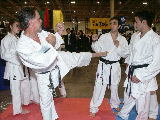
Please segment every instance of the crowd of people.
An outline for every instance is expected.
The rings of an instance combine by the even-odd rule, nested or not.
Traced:
[[[82,30],[79,30],[77,35],[76,36],[76,32],[73,28],[73,30],[69,30],[71,29],[69,28],[66,29],[67,35],[64,36],[65,48],[67,51],[74,52],[85,52],[92,51],[91,47],[92,41],[92,36],[86,35],[84,34]]]
[[[151,28],[153,18],[149,11],[140,11],[135,14],[135,26],[138,31],[131,36],[130,42],[129,46],[125,37],[118,32],[121,26],[120,21],[117,17],[110,18],[110,27],[111,31],[100,36],[95,34],[90,37],[84,35],[82,30],[79,30],[78,35],[75,34],[75,30],[66,29],[67,35],[64,36],[64,40],[63,42],[62,34],[64,30],[63,22],[56,25],[57,31],[55,34],[42,30],[41,25],[42,21],[36,8],[32,7],[23,7],[18,14],[18,19],[15,19],[10,22],[9,31],[7,35],[1,40],[1,58],[5,60],[6,64],[4,78],[10,80],[10,84],[12,97],[13,111],[13,115],[20,114],[26,114],[30,111],[22,109],[22,105],[27,105],[33,102],[40,105],[42,115],[44,120],[54,120],[59,118],[55,108],[53,96],[55,92],[55,88],[58,87],[64,97],[66,97],[66,93],[64,85],[62,81],[63,77],[72,69],[76,67],[88,66],[92,57],[100,57],[96,73],[95,88],[94,86],[93,96],[90,103],[90,116],[95,117],[103,100],[107,86],[111,91],[110,104],[112,109],[113,108],[118,112],[114,112],[115,115],[119,116],[123,119],[128,119],[129,114],[135,104],[138,115],[137,114],[136,120],[152,120],[157,118],[158,112],[158,105],[156,91],[158,87],[156,79],[156,75],[160,72],[160,36],[154,32]],[[125,58],[127,79],[124,84],[125,89],[124,94],[124,104],[121,110],[119,107],[121,102],[118,96],[118,86],[121,79],[121,68],[119,62],[121,58]],[[66,51],[56,51],[64,41]],[[20,37],[16,35],[20,33],[20,27],[22,30]],[[95,52],[87,52],[92,50]]]

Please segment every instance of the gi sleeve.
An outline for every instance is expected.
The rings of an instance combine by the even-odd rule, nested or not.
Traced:
[[[93,43],[93,41],[91,46],[93,51],[97,52],[95,53],[103,52],[105,52],[101,50],[103,50],[102,44],[103,46],[103,35],[101,35],[99,39],[97,39],[99,40]]]
[[[152,48],[153,48],[153,54],[152,58],[153,56],[153,62],[152,60],[151,64],[148,65],[148,67],[146,67],[139,69],[135,72],[136,77],[143,83],[151,82],[149,81],[153,79],[151,78],[154,78],[160,71],[160,38],[158,35],[158,40],[154,39],[152,40],[154,41],[158,41],[155,43],[154,44]]]
[[[57,31],[54,35],[55,37],[56,35],[56,40],[55,49],[58,49],[63,42],[64,42],[62,38],[58,33]]]

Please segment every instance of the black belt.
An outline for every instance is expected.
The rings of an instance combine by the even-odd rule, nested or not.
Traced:
[[[131,65],[129,66],[128,77],[128,83],[130,78],[132,82],[132,77],[135,69],[140,68],[146,67],[150,64],[144,64],[142,65]],[[129,97],[131,93],[131,81],[130,83],[130,86]],[[126,91],[127,93],[128,88],[128,84],[127,83]]]
[[[110,61],[100,57],[100,61],[104,62],[102,63],[102,74],[103,76],[103,63],[105,63],[106,65],[109,64],[111,65],[109,79],[109,86],[111,86],[111,73],[112,65],[111,64],[119,62],[120,61]],[[102,86],[103,84],[103,77],[102,79]]]
[[[26,77],[26,75],[25,66],[23,64],[23,69],[24,77]],[[29,67],[27,67],[29,78],[30,81],[30,74]]]
[[[25,68],[24,64],[23,66],[23,69],[24,77],[26,77]]]
[[[61,88],[61,77],[59,68],[56,64],[55,68],[50,71],[42,72],[38,74],[43,74],[50,73],[49,76],[49,78],[50,84],[48,85],[49,89],[52,89],[55,96],[56,96],[56,94],[53,84],[52,80],[52,76],[51,71],[55,70],[56,67],[59,71],[59,88]]]

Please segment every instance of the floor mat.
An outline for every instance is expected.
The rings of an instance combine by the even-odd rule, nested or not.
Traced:
[[[129,116],[128,120],[135,120],[137,115],[136,109],[135,105],[134,107],[129,114]],[[156,120],[160,120],[160,105],[159,103],[159,108],[158,115]],[[116,115],[117,120],[123,120],[123,119],[117,116]],[[120,104],[120,108],[122,108],[123,104]],[[118,112],[114,109],[113,110],[114,112]],[[120,100],[123,101],[123,99]]]
[[[109,102],[107,98],[104,99],[101,106],[100,105],[99,110],[98,112],[94,118],[89,116],[89,107],[91,99],[92,98],[56,98],[55,100],[54,98],[57,114],[58,112],[59,120],[116,120],[115,115],[114,117],[113,112],[109,104]],[[23,106],[23,109],[26,109],[30,111],[30,113],[23,115],[17,115],[13,116],[12,113],[12,105],[8,106],[8,107],[4,112],[0,114],[0,120],[42,120],[42,114],[41,116],[40,106],[33,104],[31,104],[27,106]]]

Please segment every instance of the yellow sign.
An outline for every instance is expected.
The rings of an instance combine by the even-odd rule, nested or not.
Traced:
[[[53,10],[53,28],[57,28],[55,26],[58,22],[62,22],[63,24],[63,15],[61,11],[62,10]]]
[[[110,18],[90,18],[90,29],[110,29],[110,21],[109,23]]]

